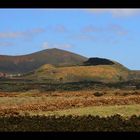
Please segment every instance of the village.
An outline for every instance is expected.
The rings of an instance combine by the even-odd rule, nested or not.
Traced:
[[[20,73],[16,74],[11,74],[0,72],[0,79],[10,78],[22,76],[21,75]]]

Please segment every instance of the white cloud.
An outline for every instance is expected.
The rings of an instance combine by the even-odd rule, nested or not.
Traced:
[[[73,45],[67,43],[65,44],[52,44],[48,42],[44,42],[42,46],[43,49],[56,48],[67,49],[73,47]]]
[[[0,47],[6,47],[13,46],[15,44],[11,42],[0,42]]]
[[[140,14],[140,9],[91,9],[89,10],[88,8],[88,11],[95,13],[101,14],[104,13],[109,13],[113,15],[111,16],[120,17],[125,17],[132,16]]]
[[[71,44],[55,44],[54,43],[53,48],[58,48],[67,49],[73,47]]]
[[[44,42],[42,48],[44,49],[48,49],[50,47],[48,43],[49,42]]]
[[[127,30],[123,27],[117,24],[112,24],[110,25],[109,25],[107,30],[115,33],[119,35],[127,35],[128,34],[128,30]]]
[[[45,29],[41,28],[36,28],[34,29],[33,29],[25,31],[14,31],[4,32],[0,32],[0,38],[16,38],[23,37],[21,38],[34,37],[32,36],[37,35],[41,33],[45,32]]]
[[[57,25],[54,27],[54,31],[59,33],[63,33],[67,31],[66,27],[63,25]]]
[[[102,28],[100,27],[101,28],[97,27],[96,27],[92,25],[89,25],[85,26],[82,30],[82,31],[87,33],[90,32],[97,32],[102,31]]]
[[[82,35],[81,35],[76,38],[79,38],[80,40],[80,38],[85,40],[94,39],[94,37],[88,34],[84,34],[87,33],[97,33],[98,32],[103,33],[104,32],[109,33],[110,32],[115,33],[119,35],[127,35],[128,34],[128,30],[127,30],[122,26],[118,24],[110,24],[107,26],[101,27],[97,27],[92,25],[88,25],[82,28],[81,27]]]
[[[74,39],[82,41],[95,41],[95,37],[93,35],[85,34],[81,33],[83,34],[80,34],[76,35],[70,37],[73,39]]]

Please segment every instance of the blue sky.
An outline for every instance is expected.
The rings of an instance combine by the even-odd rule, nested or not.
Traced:
[[[87,57],[101,57],[111,59],[119,62],[131,69],[135,69],[136,70],[140,69],[140,31],[140,9],[0,9],[0,54],[5,55],[20,55],[32,53],[38,51],[45,49],[52,48],[58,48],[74,52],[83,55]]]

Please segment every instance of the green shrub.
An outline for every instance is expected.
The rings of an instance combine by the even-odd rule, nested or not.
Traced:
[[[96,92],[95,91],[94,96],[100,97],[98,96],[103,96],[105,94],[102,92]]]

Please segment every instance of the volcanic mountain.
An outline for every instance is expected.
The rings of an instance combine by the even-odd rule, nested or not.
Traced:
[[[0,72],[8,73],[13,74],[19,73],[23,73],[24,74],[20,77],[22,78],[43,81],[41,80],[48,82],[48,81],[53,82],[69,82],[90,81],[115,82],[122,81],[126,81],[130,79],[133,79],[138,76],[139,72],[132,71],[128,69],[119,63],[108,59],[95,57],[91,58],[87,58],[83,56],[74,53],[59,49],[54,48],[52,49],[48,49],[37,52],[31,54],[18,56],[11,56],[1,55],[0,58]]]
[[[83,62],[87,60],[87,58],[83,56],[70,52],[59,49],[54,48],[52,49],[48,49],[41,51],[26,55],[16,56],[14,56],[0,55],[0,72],[9,73],[26,73],[34,70],[45,64],[51,64],[55,66],[64,66],[75,65],[79,65],[83,63]]]
[[[46,64],[31,72],[24,74],[23,78],[31,79],[37,81],[42,81],[54,83],[63,83],[72,82],[91,81],[112,82],[127,81],[129,76],[130,70],[126,68],[122,65],[118,63],[117,62],[102,58],[89,58],[89,59],[85,61],[81,64],[80,65],[68,66],[55,66],[50,64]]]

